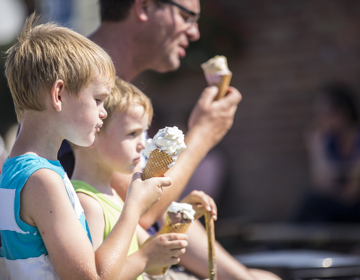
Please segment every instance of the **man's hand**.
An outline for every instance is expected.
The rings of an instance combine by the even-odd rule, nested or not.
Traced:
[[[195,219],[199,219],[207,211],[211,212],[214,220],[218,219],[217,218],[217,208],[215,203],[213,199],[208,195],[202,191],[200,191],[194,190],[181,201],[181,203],[187,203],[192,205],[194,210],[196,211],[195,218]]]
[[[199,136],[209,148],[209,150],[220,141],[232,126],[235,113],[237,109],[237,104],[241,101],[242,97],[239,91],[233,87],[229,87],[226,96],[218,100],[214,101],[217,94],[217,88],[214,86],[205,88],[201,96],[193,110],[190,116],[188,124],[190,132],[196,130],[198,138]]]

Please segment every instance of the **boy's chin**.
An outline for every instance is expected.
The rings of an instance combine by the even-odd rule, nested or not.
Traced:
[[[90,141],[82,141],[81,143],[79,142],[80,143],[74,142],[72,142],[74,144],[81,147],[92,147],[93,149],[95,141],[95,136],[94,138],[89,140]],[[71,142],[70,140],[67,139],[67,140]]]
[[[139,169],[137,164],[135,165],[131,165],[126,172],[128,174],[132,174],[136,172],[139,172]]]

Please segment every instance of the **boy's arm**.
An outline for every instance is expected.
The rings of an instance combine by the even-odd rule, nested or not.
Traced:
[[[123,212],[113,230],[95,253],[87,236],[76,216],[61,178],[56,172],[46,169],[40,169],[29,178],[21,193],[21,218],[26,222],[37,227],[39,230],[56,271],[61,279],[118,279],[128,251],[130,242],[135,231],[139,218],[151,205],[150,201],[161,194],[161,189],[156,185],[164,186],[171,182],[163,177],[146,184],[142,183],[139,174],[132,185],[135,189],[129,196],[129,202],[124,205]],[[139,196],[139,201],[135,201],[134,196]]]
[[[161,275],[163,266],[164,267],[179,263],[179,256],[185,252],[185,248],[187,245],[187,236],[183,234],[169,234],[161,236],[151,237],[149,235],[141,226],[138,226],[136,232],[137,237],[140,249],[127,257],[119,279],[126,280],[130,280],[134,279],[145,271],[152,275]]]
[[[205,156],[225,135],[232,125],[237,106],[241,99],[240,93],[234,87],[229,87],[227,96],[217,101],[213,101],[217,93],[216,87],[207,87],[204,91],[196,106],[193,110],[189,120],[189,130],[185,138],[185,142],[187,147],[179,156],[174,166],[170,168],[166,175],[172,178],[173,183],[171,188],[165,190],[159,202],[154,205],[146,214],[141,217],[140,224],[146,229],[148,228],[163,215],[172,201],[177,201],[200,162]]]

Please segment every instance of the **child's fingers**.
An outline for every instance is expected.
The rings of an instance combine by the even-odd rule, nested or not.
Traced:
[[[180,263],[180,258],[178,257],[172,257],[171,260],[171,265],[175,265]]]
[[[192,204],[202,204],[204,208],[208,211],[213,211],[217,212],[217,209],[216,204],[212,198],[208,195],[202,191],[198,191],[194,190],[196,191],[192,191],[189,196],[184,199],[183,202],[189,203]]]
[[[183,240],[187,241],[187,239],[188,239],[186,234],[180,233],[168,233],[161,235],[168,240],[166,241],[179,241]]]
[[[155,180],[159,188],[166,187],[170,186],[172,183],[172,181],[170,177],[169,177],[163,176],[165,177],[158,177],[150,178],[154,180]]]
[[[185,253],[186,251],[186,249],[185,248],[181,248],[179,249],[175,249],[171,250],[172,257],[176,257],[175,258],[179,257]]]
[[[215,201],[210,197],[209,196],[210,202],[212,215],[214,220],[217,220],[217,207]]]
[[[141,179],[141,174],[143,173],[136,172],[133,174],[132,181],[138,180],[136,179]]]

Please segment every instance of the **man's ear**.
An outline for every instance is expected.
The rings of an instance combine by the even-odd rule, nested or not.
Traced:
[[[62,80],[56,80],[53,85],[51,89],[51,98],[52,104],[57,112],[61,111],[62,107],[63,96],[65,89],[64,81]]]
[[[134,6],[136,17],[141,21],[147,21],[149,16],[149,9],[150,5],[155,5],[154,1],[157,1],[155,0],[135,0],[134,2]]]

